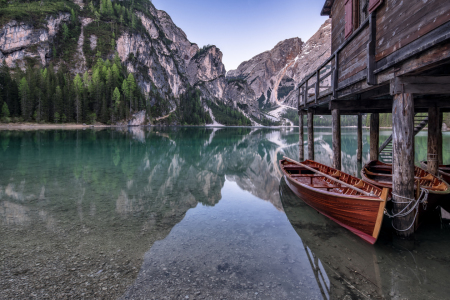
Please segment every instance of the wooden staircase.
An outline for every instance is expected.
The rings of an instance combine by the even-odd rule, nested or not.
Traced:
[[[392,135],[392,133],[387,140],[380,146],[379,151],[379,155],[380,159],[387,163],[392,163],[393,156]],[[428,122],[428,117],[427,115],[423,115],[415,114],[414,119],[414,136],[415,136],[427,126]]]

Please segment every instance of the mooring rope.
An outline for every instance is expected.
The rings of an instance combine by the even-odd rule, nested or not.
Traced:
[[[392,193],[393,197],[392,201],[395,204],[408,204],[400,212],[396,213],[389,213],[386,209],[384,213],[390,218],[401,218],[407,216],[415,210],[416,210],[413,220],[410,226],[406,229],[401,230],[396,228],[393,221],[392,219],[392,227],[396,230],[401,232],[408,231],[414,224],[416,220],[418,213],[418,206],[422,203],[424,210],[428,209],[427,208],[427,201],[429,192],[427,189],[421,188],[421,193],[418,199],[413,199]],[[394,197],[404,199],[409,201],[395,201]]]

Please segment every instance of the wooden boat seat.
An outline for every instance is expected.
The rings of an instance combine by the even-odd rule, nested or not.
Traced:
[[[420,180],[431,181],[435,180],[434,179],[434,176],[432,174],[428,174],[428,175],[424,177],[420,177]]]
[[[370,171],[366,168],[365,167],[364,172],[368,175],[375,176],[379,176],[392,177],[392,174],[376,173]]]
[[[357,187],[355,188],[360,188],[360,189],[364,188],[364,184],[363,180],[361,180],[353,186]]]
[[[383,165],[372,165],[374,166],[369,166],[373,169],[388,170],[389,172],[392,168],[392,166],[388,165],[387,166]]]
[[[315,178],[320,178],[320,177],[324,178],[324,176],[322,175],[305,174],[304,174],[292,174],[289,176],[294,177],[303,177],[312,178],[310,177]]]
[[[431,190],[436,191],[445,191],[447,190],[447,186],[444,182],[440,182],[442,183],[438,185],[439,186],[433,187],[432,186]]]
[[[338,188],[342,188],[342,186],[334,185],[329,185],[331,186],[325,185],[309,185],[313,188],[324,188],[331,189]]]
[[[340,178],[341,174],[341,172],[339,171],[337,171],[333,174],[331,174],[329,175],[335,178]]]

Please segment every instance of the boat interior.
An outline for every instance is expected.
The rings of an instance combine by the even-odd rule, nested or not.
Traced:
[[[415,169],[415,186],[420,185],[420,186],[429,190],[436,191],[449,191],[449,187],[444,181],[422,169],[416,166]],[[392,165],[388,164],[373,164],[365,167],[363,171],[368,178],[375,181],[386,184],[392,184]]]
[[[367,196],[355,189],[344,186],[338,182],[293,163],[284,160],[283,165],[284,170],[289,174],[292,179],[304,185],[317,189],[322,189],[325,191],[344,195],[361,196]],[[323,173],[345,183],[353,186],[356,188],[372,194],[376,197],[381,197],[382,190],[355,177],[324,165],[313,162],[303,162],[307,166]]]

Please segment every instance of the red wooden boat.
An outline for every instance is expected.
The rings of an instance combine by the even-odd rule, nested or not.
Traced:
[[[427,201],[428,203],[426,211],[419,205],[419,222],[423,221],[430,211],[431,212],[439,205],[447,209],[450,208],[450,186],[446,181],[442,180],[421,168],[416,166],[415,169],[415,188],[419,182],[421,188],[423,188],[429,191]],[[378,161],[371,161],[365,165],[361,171],[362,179],[367,182],[380,187],[392,189],[392,164],[388,164]]]
[[[450,183],[450,165],[439,165],[439,174],[441,175],[442,179],[446,181],[448,183]],[[427,161],[421,161],[420,163],[422,168],[426,170],[427,170]]]
[[[388,189],[382,189],[343,172],[311,160],[307,160],[301,163],[286,158],[279,161],[279,165],[286,179],[287,184],[291,190],[307,204],[340,225],[348,229],[368,242],[374,244],[378,238],[384,214],[385,207],[388,195]]]

